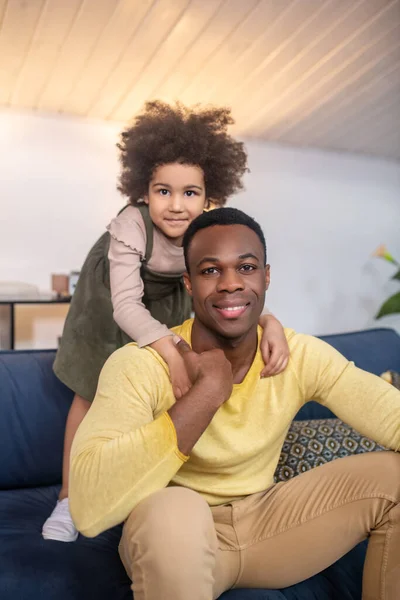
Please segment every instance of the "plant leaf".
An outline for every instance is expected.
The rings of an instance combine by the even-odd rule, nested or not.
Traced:
[[[400,292],[399,292],[387,299],[381,307],[377,315],[376,316],[376,320],[384,316],[395,313],[400,313]]]
[[[400,268],[395,275],[393,275],[391,279],[398,280],[400,280]]]

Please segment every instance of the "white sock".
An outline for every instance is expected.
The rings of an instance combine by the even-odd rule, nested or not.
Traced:
[[[53,540],[65,542],[72,542],[76,540],[78,536],[78,532],[74,525],[69,509],[69,501],[68,498],[58,501],[51,515],[45,522],[42,529],[42,535],[45,540]]]

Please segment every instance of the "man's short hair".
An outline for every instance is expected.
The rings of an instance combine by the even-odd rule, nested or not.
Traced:
[[[183,238],[183,244],[185,263],[187,271],[189,272],[188,252],[193,238],[197,232],[203,229],[217,225],[222,226],[227,225],[243,225],[248,227],[254,231],[259,238],[264,250],[264,263],[266,266],[267,256],[266,241],[262,230],[259,224],[251,217],[242,211],[238,209],[230,207],[218,208],[207,212],[203,212],[200,216],[193,220],[186,231]]]

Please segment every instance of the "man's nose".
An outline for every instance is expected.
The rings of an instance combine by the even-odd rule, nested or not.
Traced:
[[[184,208],[184,200],[181,194],[171,194],[170,199],[169,208],[171,212],[183,212]]]
[[[220,277],[217,286],[217,292],[226,292],[231,293],[245,289],[244,288],[242,276],[238,273],[236,269],[230,269],[223,272]]]

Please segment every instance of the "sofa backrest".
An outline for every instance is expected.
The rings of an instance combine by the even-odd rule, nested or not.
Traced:
[[[53,375],[52,366],[55,355],[55,351],[0,351],[0,489],[54,484],[61,482],[63,443],[66,420],[73,394]],[[391,329],[374,329],[359,332],[327,336],[323,338],[360,367],[378,375],[389,369],[400,372],[400,337]],[[298,413],[297,418],[305,419],[330,417],[332,413],[314,402],[310,402]]]
[[[57,379],[52,370],[52,366],[55,355],[55,351],[0,351],[0,489],[8,489],[58,483],[61,479],[63,443],[66,419],[72,399],[72,392]]]
[[[372,373],[379,375],[388,370],[392,370],[400,373],[400,337],[394,330],[387,328],[376,328],[367,330],[340,334],[336,334],[319,337],[334,347],[340,352],[349,360],[354,362],[357,367]],[[335,416],[330,410],[314,402],[309,402],[302,408],[296,416],[296,419],[330,418]]]

